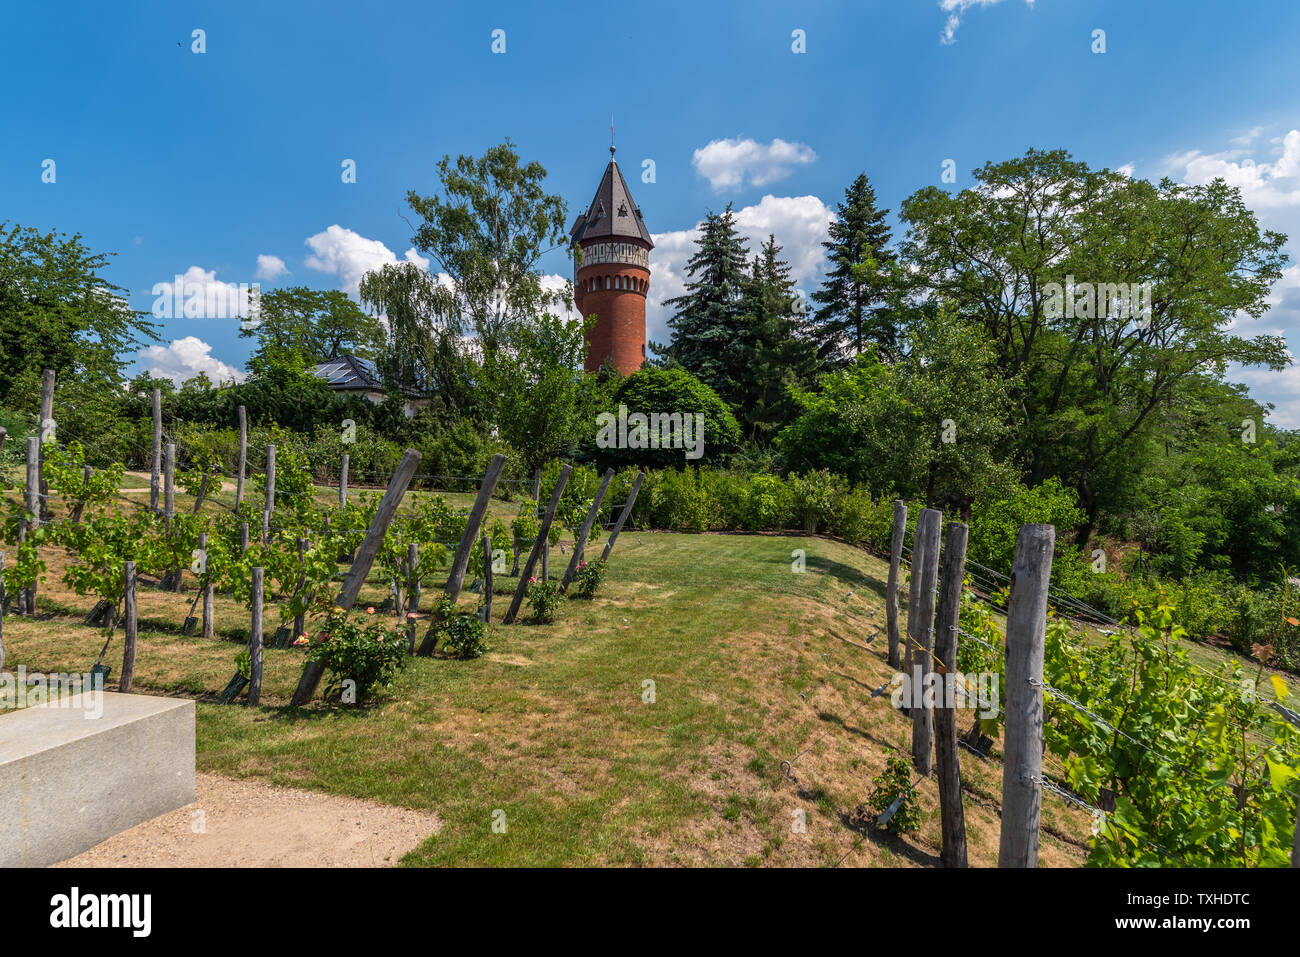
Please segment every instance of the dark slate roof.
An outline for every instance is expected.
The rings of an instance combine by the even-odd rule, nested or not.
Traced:
[[[345,355],[317,364],[312,372],[318,377],[326,380],[327,384],[334,389],[370,389],[383,391],[383,387],[373,366],[363,360],[351,355]]]
[[[600,238],[628,238],[641,240],[652,249],[654,245],[639,209],[632,198],[626,182],[615,160],[611,158],[594,198],[586,211],[580,214],[571,230],[571,242],[575,244],[581,241]]]

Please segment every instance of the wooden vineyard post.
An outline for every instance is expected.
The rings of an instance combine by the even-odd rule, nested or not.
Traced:
[[[41,520],[40,479],[39,481],[40,439],[34,435],[27,438],[26,481],[26,508],[30,515],[27,526],[27,535],[33,534],[40,528]],[[35,615],[37,586],[33,581],[26,589],[26,614]]]
[[[550,527],[571,471],[571,466],[565,465],[560,472],[543,520],[538,537],[520,574],[519,581],[508,610],[503,620],[503,624],[513,624],[526,595],[529,579],[547,540]]]
[[[646,474],[642,471],[637,474],[627,500],[623,507],[618,519],[608,538],[602,553],[601,561],[608,561],[618,537],[634,506],[640,488]]]
[[[406,605],[407,621],[408,653],[415,655],[416,618],[412,617],[418,613],[420,598],[420,584],[418,575],[419,549],[419,544],[413,542],[408,544],[406,564],[407,580],[407,594]]]
[[[298,588],[300,597],[306,586],[305,567],[305,556],[308,546],[307,540],[299,536],[296,540],[296,551],[300,565],[304,565],[304,573],[299,577]],[[301,612],[294,617],[292,636],[295,640],[305,632],[305,612]]]
[[[1021,526],[1016,545],[1006,623],[1005,712],[1002,816],[998,867],[1033,867],[1037,865],[1041,803],[1043,739],[1043,670],[1045,630],[1055,530],[1052,525],[1030,524]]]
[[[199,545],[202,562],[202,627],[201,632],[204,639],[210,640],[214,638],[214,611],[215,589],[208,567],[207,545],[208,533],[203,531],[199,538]]]
[[[935,631],[935,657],[943,682],[944,695],[936,700],[934,712],[935,746],[940,802],[942,840],[941,861],[945,867],[967,867],[966,835],[962,800],[956,720],[956,658],[965,558],[969,529],[963,523],[952,523],[947,527],[942,557],[941,592]]]
[[[159,504],[162,448],[162,423],[160,390],[154,388],[152,398],[152,410],[153,430],[151,472],[151,487],[150,506],[152,511],[157,512]]]
[[[26,586],[18,590],[16,613],[20,615],[29,614],[28,608],[29,590]],[[19,515],[17,534],[17,543],[19,547],[19,553],[21,556],[21,547],[26,542],[28,524],[26,514]]]
[[[84,500],[78,500],[73,507],[69,520],[73,524],[81,524],[85,504]],[[83,484],[88,487],[89,483],[94,471],[92,467],[88,465],[83,465]]]
[[[267,451],[265,480],[266,486],[266,495],[263,516],[261,540],[264,544],[269,541],[270,529],[274,507],[275,495],[275,482],[276,448],[274,444],[268,444]]]
[[[899,585],[902,555],[906,531],[907,507],[900,499],[893,502],[893,527],[886,604],[888,639],[888,665],[896,670],[901,667],[900,652],[899,609]]]
[[[421,454],[413,449],[407,448],[382,498],[335,602],[336,606],[348,611],[352,607],[377,554],[388,528],[413,477],[421,459]],[[290,704],[300,707],[310,701],[316,690],[323,673],[322,665],[308,661]]]
[[[920,774],[928,775],[932,769],[933,711],[923,703],[923,694],[928,674],[934,670],[932,658],[934,621],[940,545],[941,512],[934,509],[923,509],[918,518],[912,564],[912,578],[908,608],[909,656],[908,680],[911,687],[910,703],[913,726],[912,745],[914,767]]]
[[[349,463],[349,453],[343,453],[342,457],[339,483],[338,500],[340,509],[345,507],[347,502],[348,473]]]
[[[483,619],[485,623],[490,621],[493,595],[493,576],[491,544],[489,536],[485,533],[482,538],[482,551],[484,558],[484,594]]]
[[[506,456],[497,453],[489,463],[457,548],[444,591],[445,598],[453,603],[458,600],[472,551],[478,539],[478,534],[491,499],[506,464]],[[418,655],[425,656],[431,654],[436,643],[436,620],[431,625],[418,650]]]
[[[247,415],[245,406],[241,404],[238,409],[239,436],[238,471],[236,481],[235,510],[237,514],[242,503],[247,463]]]
[[[174,479],[176,448],[175,443],[167,443],[164,458],[164,484],[163,488],[164,496],[164,525],[168,538],[172,534],[175,512],[175,496]],[[173,567],[168,569],[164,576],[164,588],[175,591],[179,590],[181,577],[180,568]]]
[[[41,506],[45,518],[52,515],[48,502],[49,487],[44,475],[44,447],[47,429],[53,430],[55,426],[53,418],[53,403],[55,387],[55,370],[45,368],[43,375],[39,425],[41,438],[39,454],[39,467]],[[48,434],[53,435],[52,431]]]
[[[263,567],[252,567],[251,625],[249,642],[250,682],[246,702],[247,707],[259,706],[262,681],[263,661],[263,626],[264,577],[265,571]]]
[[[614,474],[614,470],[610,467],[604,475],[600,486],[577,537],[574,543],[573,552],[568,566],[561,581],[561,591],[566,592],[577,572],[585,550],[585,544],[597,518],[604,497]]]
[[[124,646],[122,670],[119,681],[119,693],[130,693],[132,689],[138,632],[138,611],[136,589],[137,580],[136,563],[128,560],[124,564]]]
[[[506,456],[497,453],[490,462],[468,518],[467,524],[459,542],[445,590],[445,596],[454,603],[458,598],[472,551],[479,538],[479,530],[506,463]]]
[[[240,523],[240,552],[241,556],[247,553],[249,545],[249,527],[248,523]]]

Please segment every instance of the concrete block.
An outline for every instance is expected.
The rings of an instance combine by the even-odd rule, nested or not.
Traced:
[[[194,801],[195,709],[194,701],[102,691],[102,715],[88,719],[81,693],[59,702],[30,707],[0,716],[0,866],[45,866],[71,857],[126,829]]]

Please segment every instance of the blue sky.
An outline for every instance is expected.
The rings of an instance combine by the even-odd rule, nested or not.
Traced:
[[[930,0],[697,3],[135,3],[7,4],[0,8],[0,220],[82,233],[93,249],[116,252],[107,278],[130,290],[133,307],[151,309],[154,287],[179,274],[221,290],[252,282],[352,289],[363,270],[412,256],[404,193],[436,190],[435,162],[444,154],[477,153],[507,137],[549,170],[549,187],[568,199],[571,217],[590,200],[608,156],[610,116],[617,127],[618,157],[659,245],[652,259],[651,338],[665,338],[663,299],[677,292],[693,228],[707,209],[735,202],[744,231],[757,238],[775,231],[807,292],[817,285],[827,218],[851,177],[864,170],[890,210],[921,185],[939,184],[944,160],[955,161],[960,189],[977,166],[1039,148],[1063,147],[1091,164],[1197,183],[1219,174],[1240,186],[1265,225],[1289,233],[1293,258],[1300,248],[1300,112],[1294,61],[1300,3],[1228,4],[1203,0]],[[217,378],[242,369],[249,348],[232,317],[167,319],[161,342],[139,355],[138,365],[181,379],[202,368]],[[1300,367],[1282,373],[1240,372],[1257,397],[1277,404],[1274,422],[1300,428]],[[1300,267],[1292,266],[1273,294],[1274,309],[1246,332],[1282,331],[1300,352]],[[556,252],[544,268],[564,275],[567,259]],[[505,30],[505,53],[492,52],[493,30]],[[342,162],[356,163],[356,183],[342,182]],[[1105,53],[1092,53],[1094,30],[1105,30]],[[792,51],[794,30],[805,32],[806,53]],[[641,181],[645,159],[655,161],[655,182]],[[204,30],[205,53],[192,52],[194,30]]]

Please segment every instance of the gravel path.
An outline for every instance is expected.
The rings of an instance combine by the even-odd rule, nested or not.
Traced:
[[[348,867],[393,866],[409,851],[442,827],[436,814],[342,797],[201,773],[196,774],[196,801],[119,834],[55,867]]]

